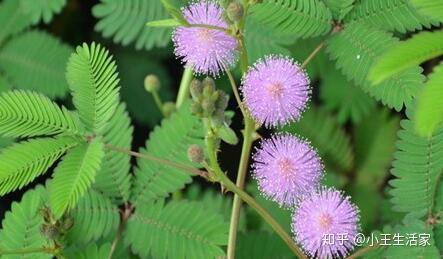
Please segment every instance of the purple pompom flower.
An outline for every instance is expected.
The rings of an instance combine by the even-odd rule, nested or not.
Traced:
[[[295,239],[310,256],[318,258],[324,258],[345,257],[354,247],[354,241],[359,229],[359,214],[358,209],[350,202],[349,197],[345,197],[339,190],[322,188],[318,191],[312,193],[301,201],[293,216],[292,228],[295,235]]]
[[[263,60],[258,61],[247,73],[243,79],[242,84],[242,91],[245,103],[254,119],[259,122],[268,126],[278,126],[300,118],[301,114],[304,110],[309,99],[310,92],[308,76],[299,65],[289,58],[277,56],[268,56]]]
[[[194,72],[204,74],[210,74],[216,76],[224,69],[227,69],[234,64],[237,58],[237,42],[235,38],[225,32],[220,30],[198,27],[177,27],[172,36],[175,47],[175,54],[183,59],[187,66],[193,67]],[[214,2],[208,1],[202,1],[191,5],[183,10],[183,15],[189,24],[201,24],[215,26],[227,29],[229,27],[224,19],[223,10],[219,5]]]
[[[308,143],[289,134],[278,134],[269,139],[265,139],[257,150],[253,157],[254,161],[253,166],[253,173],[258,182],[258,186],[264,195],[280,204],[280,206],[293,207],[301,196],[317,188],[323,174],[323,166],[320,158],[314,149]]]

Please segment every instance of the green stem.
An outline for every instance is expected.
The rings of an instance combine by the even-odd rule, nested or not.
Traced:
[[[243,200],[259,214],[272,228],[283,240],[288,246],[294,254],[303,259],[307,258],[304,254],[296,245],[290,236],[276,220],[262,207],[248,194],[241,189],[228,178],[225,174],[220,168],[217,159],[217,153],[215,145],[215,138],[211,133],[207,135],[206,141],[208,152],[209,164],[215,175],[222,184],[230,191],[234,193]],[[229,257],[229,253],[227,258],[235,258],[233,257]]]
[[[235,80],[232,74],[229,70],[225,68],[225,70],[228,76],[232,89],[233,92],[238,105],[244,117],[248,116],[244,108],[239,94],[237,88],[235,81]]]
[[[177,109],[178,109],[183,105],[184,101],[188,98],[189,94],[189,90],[191,82],[193,78],[193,72],[191,68],[185,68],[181,81],[177,97],[176,104]]]
[[[163,108],[163,104],[162,102],[159,94],[158,91],[153,91],[152,94],[153,97],[156,104],[156,105],[161,112],[164,117],[166,117],[166,115]]]
[[[225,28],[217,26],[210,25],[206,24],[190,24],[185,27],[187,27],[204,28],[209,29],[222,31],[229,34],[229,30]]]
[[[57,252],[57,248],[51,247],[41,247],[39,248],[20,249],[18,250],[9,251],[1,250],[0,248],[0,255],[19,255],[35,253],[44,253],[51,254],[55,255]]]

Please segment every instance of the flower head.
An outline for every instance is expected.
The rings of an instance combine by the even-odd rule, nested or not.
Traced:
[[[358,220],[359,222],[359,214],[358,210],[351,202],[348,197],[344,197],[342,193],[334,189],[329,189],[323,188],[318,191],[312,193],[301,201],[293,216],[292,228],[296,239],[307,253],[316,258],[330,258],[346,256],[354,247],[354,241],[359,229]]]
[[[245,102],[255,120],[268,126],[277,126],[300,118],[301,114],[304,110],[309,99],[310,90],[309,85],[309,78],[299,65],[289,58],[274,56],[269,56],[262,60],[258,61],[247,73],[243,79],[242,86],[242,91]]]
[[[225,68],[232,66],[235,62],[237,58],[237,42],[235,38],[225,32],[220,30],[200,27],[177,27],[173,34],[173,40],[175,47],[175,54],[183,59],[184,62],[193,69],[196,73],[217,75]],[[223,10],[219,5],[214,2],[208,1],[203,1],[193,4],[188,7],[183,9],[183,15],[189,24],[195,24],[215,26],[226,29],[228,26],[224,18]]]
[[[263,141],[254,156],[253,173],[258,182],[259,188],[266,196],[284,206],[291,207],[296,204],[300,197],[318,187],[323,171],[323,166],[320,158],[312,147],[306,142],[288,134],[279,134]]]

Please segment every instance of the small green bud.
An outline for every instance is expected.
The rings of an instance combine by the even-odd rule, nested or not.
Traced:
[[[176,107],[175,103],[171,102],[167,102],[165,103],[164,103],[162,108],[165,115],[165,117],[170,117],[171,114],[176,111]]]
[[[232,0],[219,0],[219,2],[220,6],[224,8],[225,10],[229,4]]]
[[[214,91],[210,97],[210,100],[214,102],[215,102],[219,99],[220,93],[220,91],[215,91],[215,93]]]
[[[44,237],[45,236],[48,239],[52,240],[56,239],[59,235],[59,231],[55,225],[47,224],[42,224],[40,228],[40,231]]]
[[[205,117],[211,117],[215,110],[215,106],[213,101],[206,99],[204,99],[201,104],[204,114]]]
[[[216,105],[216,109],[221,111],[224,112],[224,111],[228,106],[229,100],[229,96],[222,91],[218,91],[219,93],[219,97],[215,105]]]
[[[157,76],[150,74],[145,77],[144,84],[145,90],[151,93],[159,90],[160,88],[160,82]]]
[[[202,81],[203,87],[203,95],[208,97],[212,95],[212,94],[215,90],[216,86],[215,87],[215,83],[213,79],[209,77],[207,77]]]
[[[194,79],[191,83],[190,90],[191,96],[195,102],[196,101],[201,97],[203,91],[203,87],[202,83],[198,79]]]
[[[193,102],[191,106],[191,113],[198,116],[201,116],[203,111],[201,104],[198,102]]]
[[[194,144],[190,146],[187,151],[188,158],[191,162],[196,163],[201,163],[203,162],[205,157],[204,155],[204,151],[199,145],[195,144]]]
[[[237,22],[241,20],[243,18],[244,14],[244,12],[243,5],[236,1],[232,2],[228,5],[227,10],[226,9],[228,19],[233,22]]]

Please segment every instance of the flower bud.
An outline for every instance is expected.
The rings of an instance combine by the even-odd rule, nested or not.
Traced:
[[[227,10],[226,9],[228,19],[233,22],[237,22],[241,20],[243,18],[244,14],[244,12],[243,5],[236,1],[232,2],[228,5]]]
[[[197,101],[201,96],[203,91],[203,87],[202,82],[197,79],[193,79],[191,83],[190,90],[191,96],[194,101]]]
[[[165,115],[165,117],[170,117],[171,114],[176,111],[176,107],[175,103],[171,102],[167,102],[165,103],[164,103],[162,108]]]
[[[215,90],[216,86],[215,87],[215,83],[213,79],[209,77],[207,77],[202,81],[203,87],[203,95],[208,97],[212,95],[212,94]]]
[[[198,116],[201,116],[203,111],[201,104],[198,102],[193,102],[191,106],[191,113]]]
[[[150,74],[145,77],[144,84],[145,90],[151,93],[159,90],[160,88],[160,82],[157,76]]]
[[[218,97],[217,101],[215,105],[216,105],[216,109],[221,111],[224,112],[224,110],[228,107],[229,97],[229,96],[224,93],[225,92],[219,91],[219,99]]]
[[[204,99],[201,104],[202,110],[203,108],[204,116],[207,117],[211,117],[215,110],[215,105],[213,101],[206,99]]]
[[[191,162],[196,163],[202,163],[204,160],[204,151],[199,145],[195,144],[194,144],[190,146],[187,151],[188,158]]]

